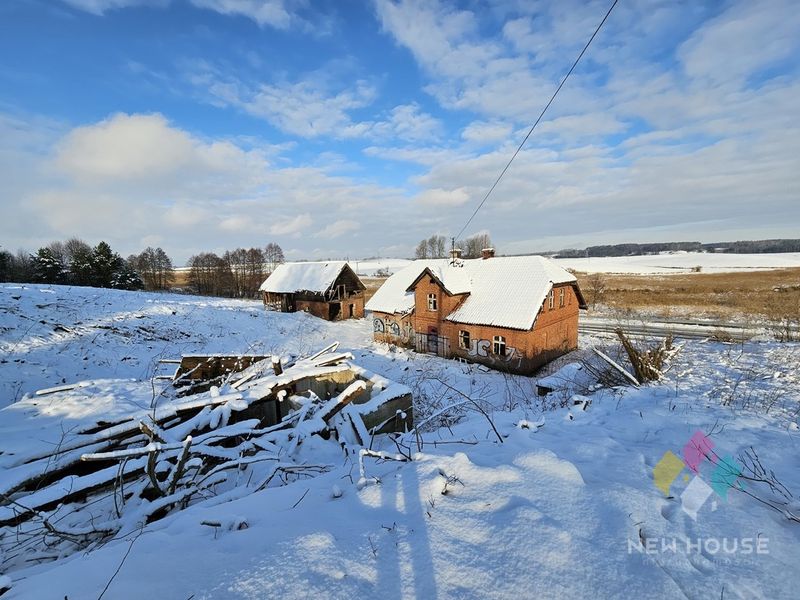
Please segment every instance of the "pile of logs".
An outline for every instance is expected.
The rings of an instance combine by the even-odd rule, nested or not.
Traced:
[[[201,380],[191,378],[185,370],[178,369],[175,397],[154,408],[111,423],[98,423],[67,435],[57,447],[18,457],[0,480],[0,561],[15,565],[34,560],[51,560],[118,535],[122,535],[195,503],[214,504],[229,501],[263,489],[323,473],[332,467],[303,452],[303,443],[314,435],[339,445],[346,454],[357,458],[377,432],[409,430],[412,419],[412,401],[409,389],[354,365],[350,354],[338,352],[336,343],[312,356],[283,362],[275,356],[238,362],[243,369],[213,376],[215,384],[199,392]]]

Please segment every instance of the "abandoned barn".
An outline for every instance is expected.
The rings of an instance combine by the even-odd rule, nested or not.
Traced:
[[[375,340],[413,347],[419,352],[483,363],[494,368],[527,374],[557,357],[577,348],[579,308],[587,308],[575,276],[547,259],[539,256],[495,257],[492,249],[485,249],[481,259],[461,260],[456,249],[451,259],[417,261],[390,277],[365,306],[372,312]]]
[[[262,292],[265,306],[284,312],[307,312],[320,318],[332,321],[353,318],[364,318],[364,285],[346,261],[329,261],[322,262],[286,263],[279,265],[275,270],[262,284],[258,290]]]

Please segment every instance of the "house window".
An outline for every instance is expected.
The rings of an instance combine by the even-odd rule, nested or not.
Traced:
[[[436,294],[432,293],[428,295],[428,309],[433,311],[437,310],[437,298]]]
[[[379,318],[375,318],[373,322],[374,331],[382,333],[385,329],[383,320]]]
[[[470,333],[464,329],[459,332],[459,347],[463,349],[470,349]]]
[[[493,341],[493,353],[500,356],[505,356],[506,352],[506,339],[502,336],[494,336]]]
[[[391,322],[389,326],[391,334],[395,336],[399,336],[400,334],[400,328],[399,324],[395,322]]]
[[[565,305],[565,289],[562,287],[559,292],[559,307],[564,307]]]
[[[549,309],[553,309],[554,307],[554,291],[551,289],[549,293],[548,298]]]

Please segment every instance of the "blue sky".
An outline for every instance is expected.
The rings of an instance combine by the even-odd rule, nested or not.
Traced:
[[[290,258],[409,256],[419,238],[457,233],[484,194],[611,3],[605,1],[565,0],[558,2],[502,0],[496,2],[252,0],[5,0],[0,6],[0,202],[0,246],[33,249],[52,240],[78,236],[94,244],[103,238],[124,254],[159,244],[180,264],[196,252],[279,242]],[[629,241],[722,240],[798,236],[800,181],[800,13],[790,0],[709,2],[622,0],[546,117],[467,233],[489,232],[501,252],[515,253]]]

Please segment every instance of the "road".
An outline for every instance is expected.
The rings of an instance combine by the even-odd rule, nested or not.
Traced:
[[[670,333],[676,338],[693,339],[706,339],[710,338],[727,341],[746,341],[758,335],[770,334],[768,330],[762,326],[757,326],[705,321],[698,321],[683,319],[654,319],[650,320],[636,319],[619,319],[604,317],[589,317],[581,315],[579,323],[579,331],[586,334],[599,333],[614,333],[615,329],[620,327],[629,335],[645,337],[663,337]]]

